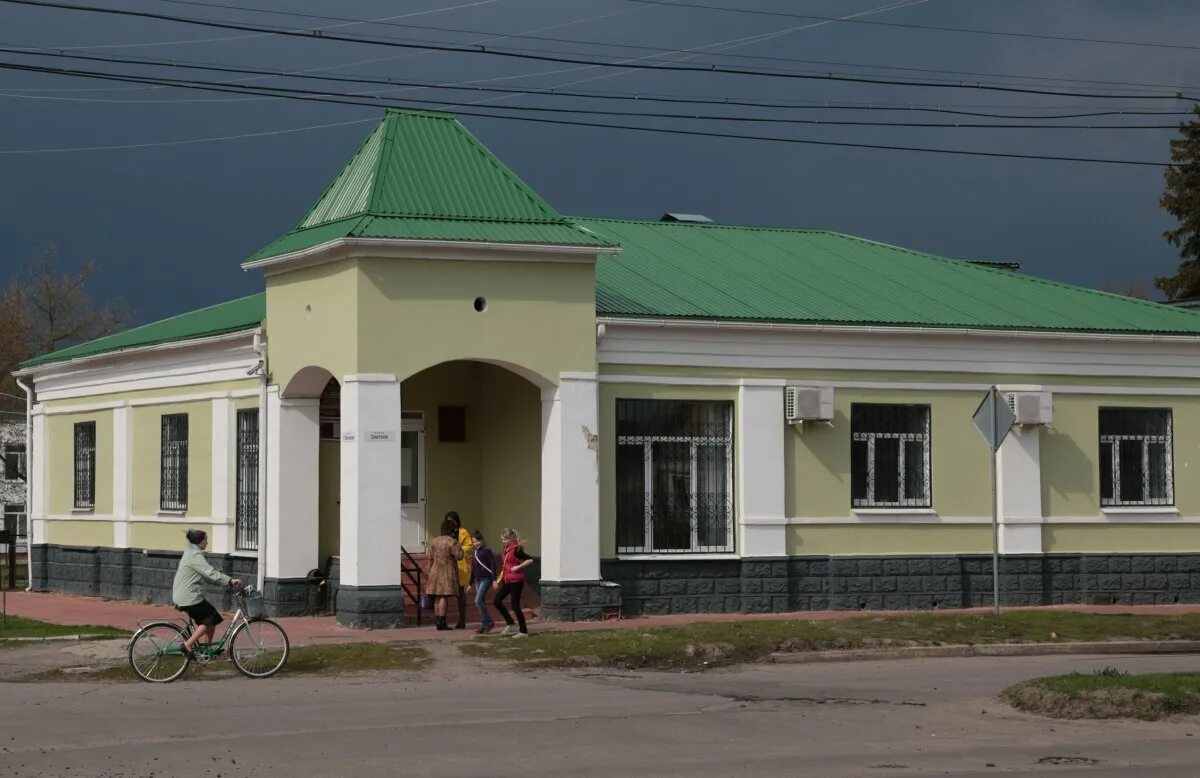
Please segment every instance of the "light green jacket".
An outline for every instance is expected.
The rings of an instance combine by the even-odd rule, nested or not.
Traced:
[[[197,604],[204,599],[204,585],[206,581],[215,585],[223,586],[228,585],[231,577],[220,572],[208,564],[202,552],[195,544],[188,543],[181,559],[174,579],[172,599],[176,606],[184,607]]]

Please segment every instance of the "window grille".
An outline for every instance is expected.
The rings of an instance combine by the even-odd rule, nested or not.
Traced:
[[[78,509],[93,509],[95,504],[96,436],[96,425],[94,421],[75,423],[74,428],[74,507]]]
[[[259,409],[242,409],[236,414],[237,438],[236,465],[237,469],[236,488],[236,550],[258,550],[259,490]]]
[[[20,481],[24,479],[26,468],[26,451],[24,443],[9,443],[4,447],[3,463],[4,467],[3,480],[8,481]]]
[[[28,525],[25,505],[21,504],[5,504],[3,507],[3,529],[15,531],[19,546],[28,538]]]
[[[169,511],[183,511],[187,510],[188,494],[188,414],[170,414],[161,416],[160,510]]]
[[[322,392],[319,402],[319,437],[323,440],[340,440],[341,435],[340,426],[340,385],[336,379],[331,378]]]
[[[1101,506],[1169,506],[1174,504],[1173,483],[1172,412],[1168,409],[1101,408],[1099,412],[1100,472]]]
[[[617,400],[617,544],[619,553],[722,553],[734,551],[732,402]]]
[[[931,506],[930,446],[930,406],[924,405],[853,404],[851,410],[851,484],[852,508],[927,508]]]

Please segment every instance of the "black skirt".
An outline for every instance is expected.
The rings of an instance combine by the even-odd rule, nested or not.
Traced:
[[[206,600],[201,600],[200,602],[192,605],[180,607],[180,610],[187,614],[196,624],[214,627],[224,619],[210,602]]]

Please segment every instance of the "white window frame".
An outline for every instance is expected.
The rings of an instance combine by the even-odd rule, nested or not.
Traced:
[[[20,474],[27,473],[28,452],[23,442],[6,443],[3,449],[3,459],[4,471],[3,480],[6,482],[20,482],[24,480]],[[15,454],[17,458],[17,466],[15,472],[11,472],[8,466],[9,456]]]
[[[26,547],[28,538],[28,512],[24,504],[3,504],[2,509],[2,514],[4,521],[4,529],[10,529],[9,520],[15,522],[12,528],[16,533],[16,545],[18,549]],[[24,526],[24,533],[20,532]]]
[[[860,403],[865,405],[918,408],[924,412],[924,433],[862,432],[852,431],[851,442],[867,442],[866,466],[867,470],[867,498],[851,497],[852,509],[876,509],[881,508],[910,509],[915,508],[926,509],[932,507],[931,440],[931,406],[918,404]],[[894,501],[876,500],[875,444],[879,439],[895,439],[899,441],[897,484],[898,499]],[[907,478],[907,442],[918,442],[922,444],[923,487],[924,493],[920,498],[903,498]],[[852,471],[851,484],[855,481]]]
[[[1101,507],[1165,507],[1174,506],[1173,469],[1173,413],[1171,409],[1161,408],[1135,408],[1107,407],[1101,411],[1140,412],[1166,413],[1166,431],[1164,435],[1144,434],[1099,434],[1100,447],[1109,446],[1112,465],[1112,496],[1108,498],[1101,497]],[[1124,441],[1140,441],[1143,487],[1141,500],[1122,500],[1120,495],[1121,481],[1121,467],[1120,444]],[[1166,470],[1166,488],[1164,497],[1152,498],[1148,497],[1150,482],[1150,446],[1153,442],[1164,445],[1165,451],[1164,466]]]

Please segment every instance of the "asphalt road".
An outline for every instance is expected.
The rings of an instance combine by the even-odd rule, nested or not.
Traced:
[[[994,700],[995,693],[1010,683],[1034,676],[1115,666],[1132,671],[1196,669],[1195,656],[972,658],[808,665],[755,666],[705,674],[513,673],[450,657],[429,674],[316,678],[184,680],[164,687],[145,684],[0,684],[0,775],[37,776],[503,776],[522,774],[587,776],[698,775],[909,776],[913,775],[1200,776],[1200,717],[1153,723],[1053,721],[1017,714]]]

